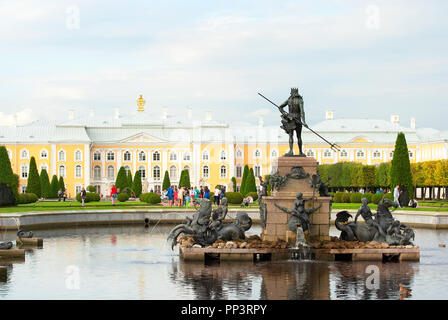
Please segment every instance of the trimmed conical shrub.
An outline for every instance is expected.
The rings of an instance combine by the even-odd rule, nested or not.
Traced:
[[[142,186],[141,175],[139,170],[137,170],[134,176],[132,189],[133,189],[135,196],[135,197],[139,198],[142,193]]]
[[[162,187],[162,190],[165,190],[171,186],[171,184],[168,171],[165,171]]]
[[[125,189],[128,185],[128,181],[126,171],[124,167],[122,165],[119,170],[117,176],[115,184],[116,188],[121,190],[120,191],[126,190]]]
[[[248,193],[253,192],[257,192],[256,182],[255,179],[254,172],[253,168],[250,168],[248,176],[246,181],[245,192],[245,197]]]
[[[132,175],[131,171],[128,171],[127,176],[127,187],[128,187],[132,189],[133,187],[133,182]],[[138,171],[137,169],[136,173]]]
[[[245,190],[246,188],[246,184],[247,178],[249,174],[249,169],[248,165],[245,165],[244,168],[242,179],[241,185],[240,188],[240,194],[241,192],[244,196],[246,194]]]
[[[27,193],[31,193],[35,194],[38,198],[41,198],[42,193],[41,188],[40,177],[37,168],[36,162],[34,157],[31,157],[30,161],[28,177],[27,183],[27,187],[26,189]]]
[[[392,190],[398,185],[405,187],[408,193],[410,198],[413,198],[413,182],[410,164],[409,155],[409,151],[407,145],[406,139],[404,133],[400,132],[397,136],[394,153],[391,165],[390,174],[390,185]]]
[[[4,184],[8,188],[9,188],[12,193],[14,197],[14,200],[11,204],[11,199],[5,199],[5,203],[8,203],[8,205],[17,203],[18,197],[18,180],[13,173],[9,157],[6,149],[4,146],[0,146],[0,184]],[[6,193],[10,194],[5,190]]]
[[[65,183],[63,177],[61,177],[63,176],[59,177],[58,186],[60,191],[61,190],[63,193],[66,190],[65,185]]]
[[[59,183],[58,179],[56,175],[53,175],[52,178],[50,185],[50,191],[51,189],[50,198],[54,199],[57,198],[58,198],[59,184]]]
[[[233,192],[236,192],[237,188],[237,182],[235,177],[232,177],[231,181],[232,183]]]
[[[45,168],[43,170],[42,168],[40,175],[41,191],[42,195],[41,193],[42,198],[43,198],[47,199],[51,197],[51,187],[49,177]]]
[[[190,180],[189,171],[185,169],[186,170],[182,170],[179,182],[179,186],[183,186],[189,188],[191,187]]]

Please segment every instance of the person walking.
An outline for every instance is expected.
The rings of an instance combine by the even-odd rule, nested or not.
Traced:
[[[185,191],[183,186],[182,185],[179,189],[178,193],[179,207],[183,207],[184,203],[184,197]]]
[[[169,186],[171,187],[168,187],[166,191],[166,195],[168,199],[168,204],[171,206],[175,205],[174,204],[174,193],[173,186]]]
[[[219,201],[220,189],[219,190],[218,186],[216,186],[214,192],[214,204],[219,205]]]
[[[178,199],[179,199],[178,197],[179,191],[176,186],[175,188],[174,186],[174,204],[175,206],[179,206]]]
[[[204,190],[204,198],[206,199],[210,199],[210,191],[207,186],[206,186]]]
[[[398,202],[399,207],[401,208],[400,202],[399,201],[400,191],[400,187],[398,184],[394,189],[394,194],[393,192],[394,200],[397,204]]]
[[[80,193],[82,205],[83,208],[85,206],[86,192],[85,188],[83,187]]]
[[[199,196],[200,198],[204,198],[204,191],[203,186],[200,186],[200,192]]]
[[[117,189],[115,185],[113,185],[111,189],[111,193],[110,195],[112,199],[112,205],[115,206],[115,204],[117,197],[118,194]]]

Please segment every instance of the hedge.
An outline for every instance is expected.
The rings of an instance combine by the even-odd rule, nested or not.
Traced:
[[[128,193],[122,193],[118,194],[117,198],[119,202],[126,202],[129,198],[130,197]]]
[[[97,193],[90,192],[86,192],[86,196],[85,203],[93,201],[100,201],[100,195]],[[79,192],[76,196],[76,199],[78,202],[82,202],[80,193]]]
[[[365,197],[364,196],[362,193],[356,192],[354,193],[350,193],[350,203],[361,203],[361,199]]]
[[[21,193],[23,194],[19,194],[17,203],[20,204],[34,203],[38,201],[38,198],[36,194],[32,193]]]
[[[225,196],[228,200],[228,203],[231,204],[241,204],[243,200],[243,195],[239,192],[226,192]]]
[[[147,193],[142,193],[139,198],[141,200],[139,201],[145,202],[151,204],[157,204],[161,202],[161,198],[160,197],[157,193],[151,192]]]

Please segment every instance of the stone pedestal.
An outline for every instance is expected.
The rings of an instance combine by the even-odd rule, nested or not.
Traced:
[[[318,191],[313,191],[310,182],[311,176],[317,173],[318,163],[314,158],[302,157],[279,157],[276,166],[279,175],[285,176],[291,173],[292,167],[302,167],[309,177],[302,179],[297,179],[289,178],[283,186],[278,190],[273,190],[270,196],[263,197],[263,200],[266,204],[267,209],[266,220],[266,226],[262,232],[262,240],[275,241],[279,239],[287,241],[291,241],[296,236],[286,232],[288,231],[287,225],[290,215],[277,208],[275,204],[293,210],[297,192],[303,192],[303,198],[309,198],[314,197],[313,200],[306,202],[306,208],[316,207],[322,205],[320,209],[310,214],[311,228],[311,240],[329,240],[330,216],[330,205],[331,197],[320,197]]]

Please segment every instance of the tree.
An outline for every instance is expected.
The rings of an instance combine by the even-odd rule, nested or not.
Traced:
[[[164,190],[168,189],[171,185],[170,179],[169,176],[168,172],[166,169],[164,176],[162,187],[162,190]]]
[[[257,189],[255,179],[254,172],[253,168],[250,168],[248,176],[246,182],[246,184],[244,196],[245,196],[250,192],[257,192]]]
[[[65,184],[64,180],[62,176],[60,176],[58,184],[59,190],[61,190],[63,192],[66,190],[65,185]]]
[[[135,197],[139,198],[142,193],[142,184],[140,170],[137,170],[135,173],[133,181],[132,189],[133,189]]]
[[[233,192],[236,192],[237,190],[237,184],[235,176],[234,178],[233,176],[231,180],[232,184]]]
[[[30,160],[28,177],[27,186],[26,191],[27,189],[27,193],[34,193],[40,199],[42,195],[41,186],[39,174],[37,168],[36,162],[34,156],[32,156]]]
[[[118,172],[115,184],[116,188],[121,190],[122,192],[128,185],[128,181],[126,171],[124,167],[122,166],[121,166]]]
[[[414,190],[410,163],[409,156],[409,152],[406,141],[404,133],[400,132],[397,136],[390,172],[390,185],[392,190],[398,185],[405,187],[409,195],[409,197],[413,198]]]
[[[249,169],[248,165],[245,165],[243,172],[242,180],[240,188],[240,194],[241,192],[244,196],[246,194],[245,190],[246,188],[246,184],[247,178],[249,174]]]
[[[40,175],[41,191],[41,196],[46,199],[51,198],[51,187],[49,177],[47,172],[45,168],[44,167],[41,171]]]
[[[191,187],[190,183],[190,179],[189,172],[187,169],[181,171],[181,175],[179,181],[179,186],[183,186],[189,188]]]
[[[133,189],[133,182],[132,175],[131,171],[128,171],[127,176],[127,187],[128,187],[132,189]],[[138,169],[137,171],[139,171]]]
[[[14,201],[10,204],[15,204],[18,199],[18,180],[13,173],[9,157],[6,149],[4,146],[0,146],[0,184],[4,184],[8,188],[9,188],[12,193],[14,197]]]
[[[58,198],[59,184],[59,183],[58,179],[56,175],[53,175],[50,186],[51,193],[50,194],[50,198]]]
[[[390,169],[391,165],[390,162],[386,162],[388,163],[382,163],[378,166],[376,167],[375,174],[375,182],[376,186],[382,187],[386,187],[390,185]]]

